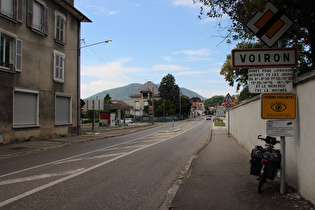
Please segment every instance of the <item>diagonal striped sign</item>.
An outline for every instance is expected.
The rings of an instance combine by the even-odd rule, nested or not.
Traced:
[[[247,27],[260,39],[266,44],[270,47],[272,47],[281,37],[293,24],[293,23],[288,17],[284,15],[283,11],[275,7],[272,3],[268,2],[264,11],[263,12],[259,12],[247,23]]]

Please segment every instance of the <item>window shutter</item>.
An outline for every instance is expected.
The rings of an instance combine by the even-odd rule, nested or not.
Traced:
[[[22,22],[22,14],[23,4],[23,0],[17,0],[16,2],[17,6],[16,13],[16,18],[18,22]]]
[[[18,71],[22,71],[22,40],[18,39],[16,39],[16,55],[15,70]]]
[[[71,115],[71,111],[72,101],[71,96],[56,95],[55,108],[55,122],[57,125],[66,124],[72,123]]]
[[[46,36],[48,33],[48,7],[43,7],[43,32]]]
[[[63,18],[61,16],[60,21],[60,39],[61,41],[65,41],[64,38],[64,26],[65,22]]]
[[[14,94],[14,103],[13,108],[14,106],[13,122],[14,126],[31,126],[38,125],[38,93],[29,92],[25,92],[15,91]]]
[[[63,56],[58,57],[60,58],[60,68],[59,66],[60,74],[59,75],[61,80],[64,80],[64,64],[63,66],[64,62],[63,64],[64,60]]]
[[[33,0],[28,0],[27,9],[27,26],[29,27],[33,27]]]

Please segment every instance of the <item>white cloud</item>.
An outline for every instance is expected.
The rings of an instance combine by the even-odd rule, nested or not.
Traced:
[[[153,65],[152,68],[153,70],[162,71],[175,71],[186,70],[190,69],[188,67],[184,67],[179,65],[170,65],[164,64],[160,64],[158,65]]]
[[[115,82],[108,80],[107,81],[101,80],[97,80],[99,81],[94,81],[90,83],[86,84],[81,84],[81,98],[83,99],[95,94],[102,91],[107,90],[114,88],[123,86],[127,85],[127,83],[123,83]]]
[[[91,5],[87,5],[86,8],[92,10],[93,13],[96,14],[106,14],[113,15],[117,13],[116,11],[113,11],[109,9],[103,7]]]
[[[171,62],[175,60],[171,57],[169,56],[168,56],[163,56],[163,59],[166,61],[170,63]]]
[[[200,8],[201,3],[200,5],[199,1],[196,1],[196,4],[194,4],[193,0],[173,0],[173,5],[178,6],[189,7],[196,8]]]
[[[198,50],[185,50],[173,52],[173,54],[184,54],[188,55],[203,56],[209,56],[211,55],[210,50],[211,49],[206,48],[202,48]]]
[[[202,81],[204,82],[214,84],[220,84],[225,82],[221,80],[205,80],[207,81]]]
[[[81,82],[81,98],[85,98],[90,96],[101,91],[111,89],[117,87],[123,86],[131,83],[132,79],[130,73],[133,73],[145,71],[145,69],[140,67],[126,67],[126,64],[132,60],[132,58],[121,58],[114,61],[98,65],[88,66],[82,66],[81,77],[82,77]],[[94,80],[93,82],[85,82],[90,80],[91,76]]]
[[[175,74],[179,76],[182,75],[197,75],[207,73],[204,71],[185,71]]]
[[[200,57],[192,56],[188,56],[186,60],[186,61],[190,62],[199,61],[213,61],[213,59],[209,57]]]
[[[225,96],[229,93],[231,95],[237,94],[235,90],[235,88],[227,87],[228,88],[220,89],[215,89],[207,90],[201,89],[197,90],[199,89],[195,89],[192,91],[196,92],[202,96],[208,99],[209,98],[213,97],[214,96],[221,95]]]
[[[146,69],[139,67],[125,67],[124,65],[132,60],[132,58],[120,58],[120,59],[110,62],[105,63],[103,64],[91,66],[82,66],[82,71],[81,75],[84,76],[92,76],[100,78],[116,77],[126,77],[126,73],[128,73],[144,71]]]

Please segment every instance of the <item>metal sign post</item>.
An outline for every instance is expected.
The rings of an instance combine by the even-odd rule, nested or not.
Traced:
[[[282,155],[281,162],[281,166],[280,183],[280,194],[285,194],[285,138],[286,137],[282,136],[280,138],[280,150]]]

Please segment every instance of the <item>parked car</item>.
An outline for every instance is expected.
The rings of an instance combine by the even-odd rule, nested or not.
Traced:
[[[132,118],[126,118],[125,121],[127,123],[133,123]]]

